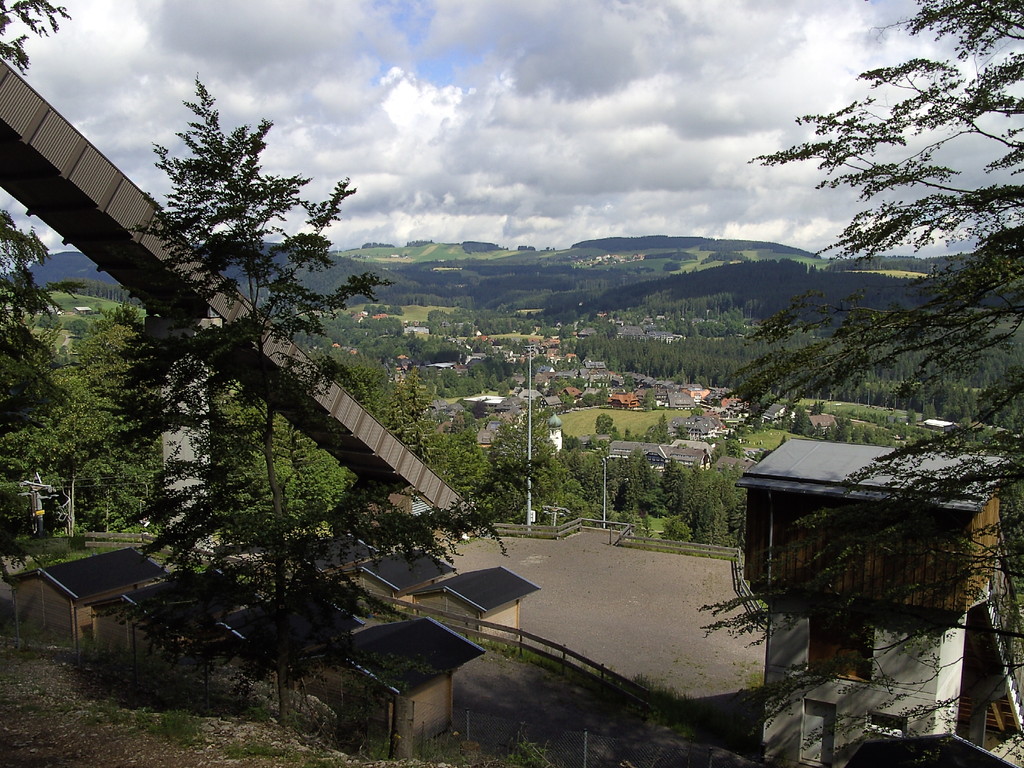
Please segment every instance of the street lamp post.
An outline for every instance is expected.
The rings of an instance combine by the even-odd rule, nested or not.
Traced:
[[[528,376],[526,393],[528,402],[527,449],[526,505],[526,526],[530,527],[533,521],[532,498],[532,393],[532,368],[533,346],[529,343],[527,347],[528,369]]]
[[[603,477],[603,492],[602,515],[602,527],[607,528],[607,466],[608,456],[602,457]]]

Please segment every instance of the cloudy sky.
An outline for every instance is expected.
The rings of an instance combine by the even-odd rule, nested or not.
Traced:
[[[197,75],[217,99],[225,125],[273,120],[266,169],[313,176],[312,193],[323,194],[337,179],[349,177],[359,193],[346,204],[344,220],[329,233],[338,249],[368,242],[485,240],[503,245],[564,248],[584,238],[657,234],[764,239],[815,250],[825,247],[856,209],[849,193],[814,191],[815,167],[764,168],[748,161],[806,137],[795,116],[835,109],[862,93],[856,73],[924,51],[935,44],[883,28],[914,11],[908,0],[232,0],[63,0],[71,16],[56,35],[31,42],[28,81],[136,183],[158,197],[167,185],[153,166],[153,142],[175,147]],[[0,197],[0,204],[16,211],[14,201]]]

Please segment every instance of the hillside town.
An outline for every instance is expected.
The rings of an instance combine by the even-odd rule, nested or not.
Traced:
[[[913,0],[891,3],[699,4],[568,3],[544,14],[531,4],[399,3],[76,3],[0,0],[0,744],[5,765],[304,768],[631,768],[706,765],[710,768],[984,768],[1024,764],[1024,359],[1021,171],[1024,167],[1024,7],[1009,0]]]

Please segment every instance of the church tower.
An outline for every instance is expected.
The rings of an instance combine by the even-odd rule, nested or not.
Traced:
[[[548,421],[549,439],[555,447],[556,452],[561,450],[563,445],[562,434],[562,422],[557,415],[553,415]]]

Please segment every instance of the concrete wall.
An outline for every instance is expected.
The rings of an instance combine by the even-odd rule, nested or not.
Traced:
[[[841,768],[864,737],[877,737],[882,731],[868,720],[872,713],[902,717],[919,707],[922,714],[908,719],[906,731],[909,735],[955,732],[956,705],[940,705],[958,696],[961,678],[964,646],[964,631],[951,630],[938,637],[901,641],[902,635],[892,632],[876,631],[871,683],[848,679],[837,679],[794,694],[788,708],[764,728],[765,756],[781,764],[828,764]],[[787,677],[793,667],[801,667],[808,662],[810,623],[805,615],[774,613],[772,631],[766,653],[766,683],[777,682]],[[787,608],[795,611],[799,606],[792,602]]]

